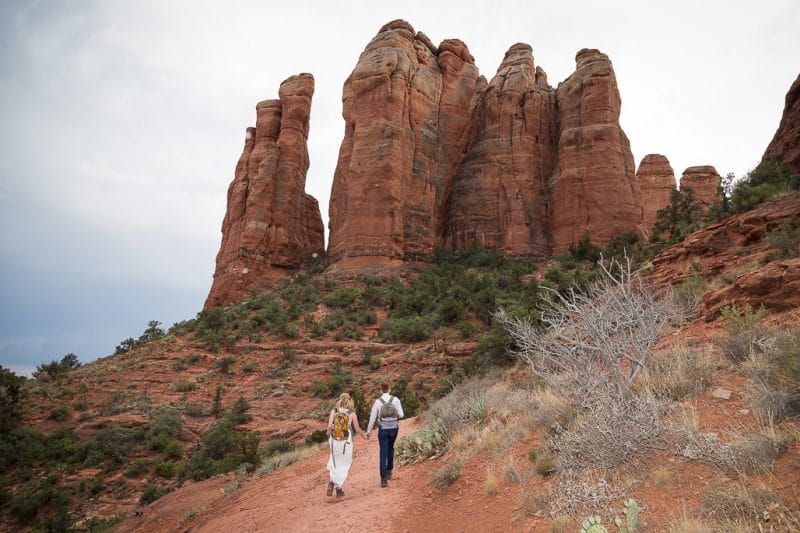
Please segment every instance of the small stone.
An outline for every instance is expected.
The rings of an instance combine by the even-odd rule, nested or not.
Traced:
[[[723,399],[727,400],[730,399],[732,391],[719,387],[712,391],[712,396],[719,399]]]
[[[743,415],[746,415],[750,413],[750,410],[745,408],[740,410],[739,413]]]

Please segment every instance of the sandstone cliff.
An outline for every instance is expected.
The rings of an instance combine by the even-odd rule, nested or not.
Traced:
[[[552,185],[552,228],[553,252],[563,252],[579,240],[584,232],[588,231],[594,244],[603,245],[611,238],[621,233],[631,232],[644,237],[642,197],[635,175],[635,166],[628,139],[619,124],[621,101],[612,65],[607,56],[596,50],[584,49],[576,54],[577,70],[558,87],[557,98],[560,115],[560,137],[558,143],[558,169]]]
[[[485,83],[465,45],[457,40],[444,41],[437,49],[423,33],[416,33],[406,21],[394,21],[384,26],[362,54],[354,70],[344,84],[343,109],[345,132],[334,177],[329,210],[330,245],[328,254],[344,268],[361,266],[360,258],[369,258],[371,265],[387,265],[428,256],[437,245],[437,229],[441,220],[446,184],[465,151],[473,101]]]
[[[490,83],[481,77],[464,43],[446,39],[438,48],[404,21],[394,21],[384,26],[367,46],[343,89],[343,114],[346,125],[330,201],[330,255],[340,269],[396,265],[404,261],[426,259],[437,246],[461,248],[477,245],[512,255],[543,256],[570,248],[587,230],[595,244],[602,245],[618,233],[631,232],[644,236],[642,199],[628,140],[619,125],[620,97],[609,57],[595,50],[581,50],[576,57],[577,71],[556,89],[550,87],[543,69],[536,67],[530,45],[512,45]]]
[[[685,169],[680,180],[680,186],[681,190],[691,189],[693,191],[695,200],[698,201],[706,212],[713,206],[721,205],[722,201],[722,193],[720,188],[721,178],[714,167],[709,165],[702,166],[693,166]]]
[[[799,74],[786,96],[784,110],[779,127],[765,152],[763,159],[779,157],[795,171],[800,173],[800,76]]]
[[[648,232],[652,231],[658,211],[668,206],[671,199],[672,192],[677,188],[673,170],[667,158],[659,154],[648,154],[640,162],[636,175],[641,190],[644,213],[643,226]]]
[[[557,159],[558,119],[555,90],[548,85],[544,71],[535,66],[531,47],[526,44],[516,44],[508,50],[496,74],[480,96],[474,114],[469,150],[456,171],[448,195],[442,238],[446,245],[457,248],[477,246],[501,251],[509,255],[545,255],[550,251],[548,181],[553,173]]]
[[[309,129],[309,116],[315,81],[309,73],[287,78],[280,86],[279,99],[260,102],[256,107],[256,127],[247,129],[244,150],[237,164],[234,178],[228,189],[227,211],[222,226],[222,241],[217,257],[213,284],[205,304],[207,308],[240,301],[252,291],[262,289],[285,275],[287,270],[298,266],[307,255],[324,250],[324,230],[317,201],[304,192],[309,161],[306,143]]]

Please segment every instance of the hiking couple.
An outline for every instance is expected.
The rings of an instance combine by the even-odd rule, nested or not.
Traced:
[[[353,456],[353,437],[357,432],[359,425],[352,398],[347,393],[343,393],[336,402],[328,420],[330,453],[327,466],[330,477],[326,494],[332,496],[335,488],[337,500],[344,496],[343,486],[348,475]],[[366,432],[362,435],[365,440],[370,441],[370,434],[377,421],[380,452],[379,468],[382,487],[387,487],[392,475],[394,452],[394,445],[399,429],[398,420],[404,416],[400,400],[390,394],[390,382],[381,379],[380,386],[382,394],[373,404]]]

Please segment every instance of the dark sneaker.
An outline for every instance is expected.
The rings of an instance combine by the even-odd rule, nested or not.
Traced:
[[[333,492],[335,484],[332,481],[328,483],[326,494],[329,498],[330,497],[333,495]]]
[[[339,499],[343,498],[344,496],[344,490],[340,488],[337,487],[336,490],[336,498]]]
[[[386,479],[382,479],[381,482],[381,488],[386,488],[388,485],[388,480]]]

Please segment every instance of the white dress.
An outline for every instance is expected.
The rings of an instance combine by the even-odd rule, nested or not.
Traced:
[[[342,488],[348,475],[352,463],[353,453],[352,431],[351,430],[347,440],[335,440],[329,436],[329,454],[327,466],[330,476],[330,480],[340,488]]]

